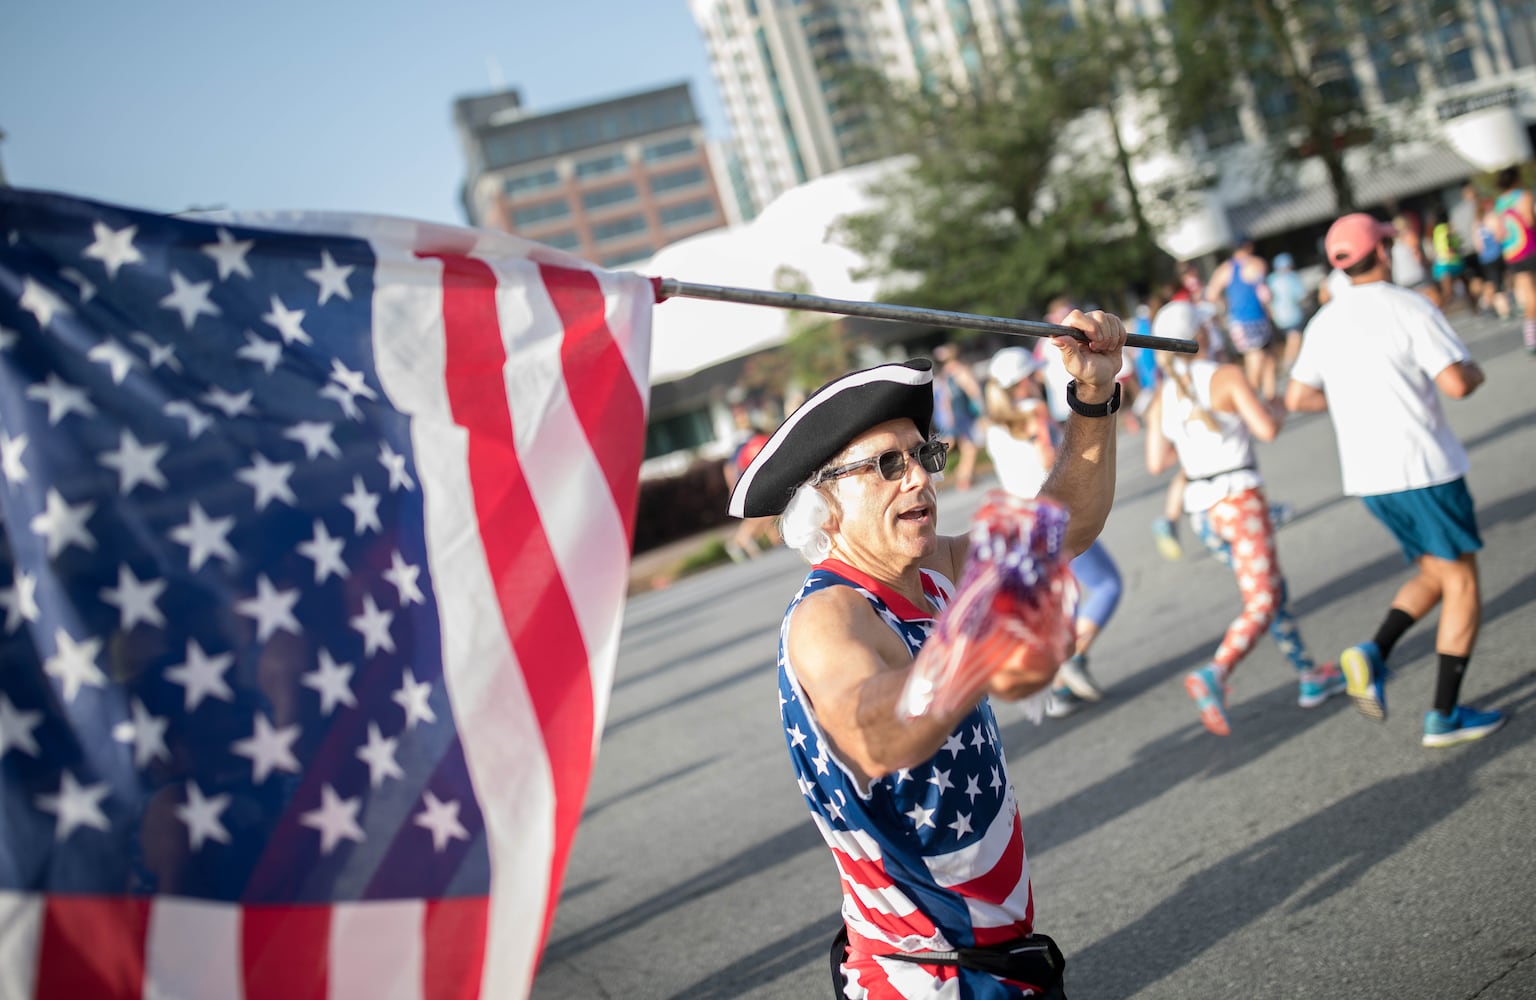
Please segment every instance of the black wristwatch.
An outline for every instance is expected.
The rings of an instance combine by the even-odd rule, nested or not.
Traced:
[[[1080,401],[1076,393],[1077,381],[1073,379],[1067,383],[1066,392],[1067,402],[1073,412],[1086,417],[1105,417],[1115,414],[1119,410],[1121,403],[1121,384],[1116,382],[1111,396],[1108,401],[1098,404],[1089,404]]]

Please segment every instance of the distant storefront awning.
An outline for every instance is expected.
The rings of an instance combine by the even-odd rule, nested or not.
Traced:
[[[1374,169],[1356,170],[1352,175],[1357,203],[1367,209],[1389,200],[1407,198],[1456,183],[1480,171],[1448,147],[1436,147],[1420,155]],[[1267,199],[1257,200],[1232,207],[1228,211],[1232,231],[1259,238],[1327,221],[1338,213],[1332,187],[1323,186]]]

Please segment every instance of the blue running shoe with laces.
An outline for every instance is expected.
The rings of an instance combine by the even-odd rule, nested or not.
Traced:
[[[1210,664],[1190,672],[1185,679],[1186,691],[1195,702],[1202,722],[1208,730],[1217,735],[1224,736],[1231,735],[1226,706],[1227,691],[1214,664]]]
[[[1334,663],[1326,663],[1300,674],[1299,683],[1298,705],[1303,708],[1312,708],[1318,706],[1334,695],[1346,691],[1347,683],[1344,675]]]
[[[1497,711],[1480,711],[1460,704],[1450,712],[1445,714],[1432,710],[1425,713],[1422,745],[1429,747],[1446,747],[1480,739],[1499,729],[1506,720],[1506,715]]]
[[[1385,721],[1387,710],[1384,688],[1389,673],[1375,642],[1371,641],[1347,648],[1340,656],[1339,665],[1346,679],[1346,690],[1360,712],[1367,717],[1377,721]]]

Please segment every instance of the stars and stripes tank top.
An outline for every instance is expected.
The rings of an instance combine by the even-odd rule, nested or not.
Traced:
[[[807,596],[831,586],[854,586],[915,656],[935,624],[931,614],[851,566],[830,559],[814,566],[788,608],[781,626],[778,665],[782,722],[798,785],[839,869],[851,953],[843,968],[851,995],[870,998],[943,997],[1011,998],[1026,995],[1018,988],[976,971],[916,965],[881,957],[892,953],[987,945],[1024,936],[1032,930],[1033,904],[1019,809],[1008,773],[994,713],[985,699],[960,722],[934,757],[923,764],[888,775],[863,788],[830,747],[787,654],[787,631],[796,608]],[[924,591],[940,610],[954,597],[954,585],[939,573],[922,570]]]

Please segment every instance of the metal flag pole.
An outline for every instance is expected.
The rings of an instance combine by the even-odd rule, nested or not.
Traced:
[[[652,278],[658,303],[674,296],[713,300],[924,324],[940,327],[979,330],[1018,336],[1045,338],[1068,335],[1082,342],[1088,338],[1080,331],[1056,324],[902,305],[828,298],[800,293],[763,290],[691,283],[669,278]],[[1199,348],[1194,341],[1128,333],[1126,344],[1133,347],[1192,354]]]

